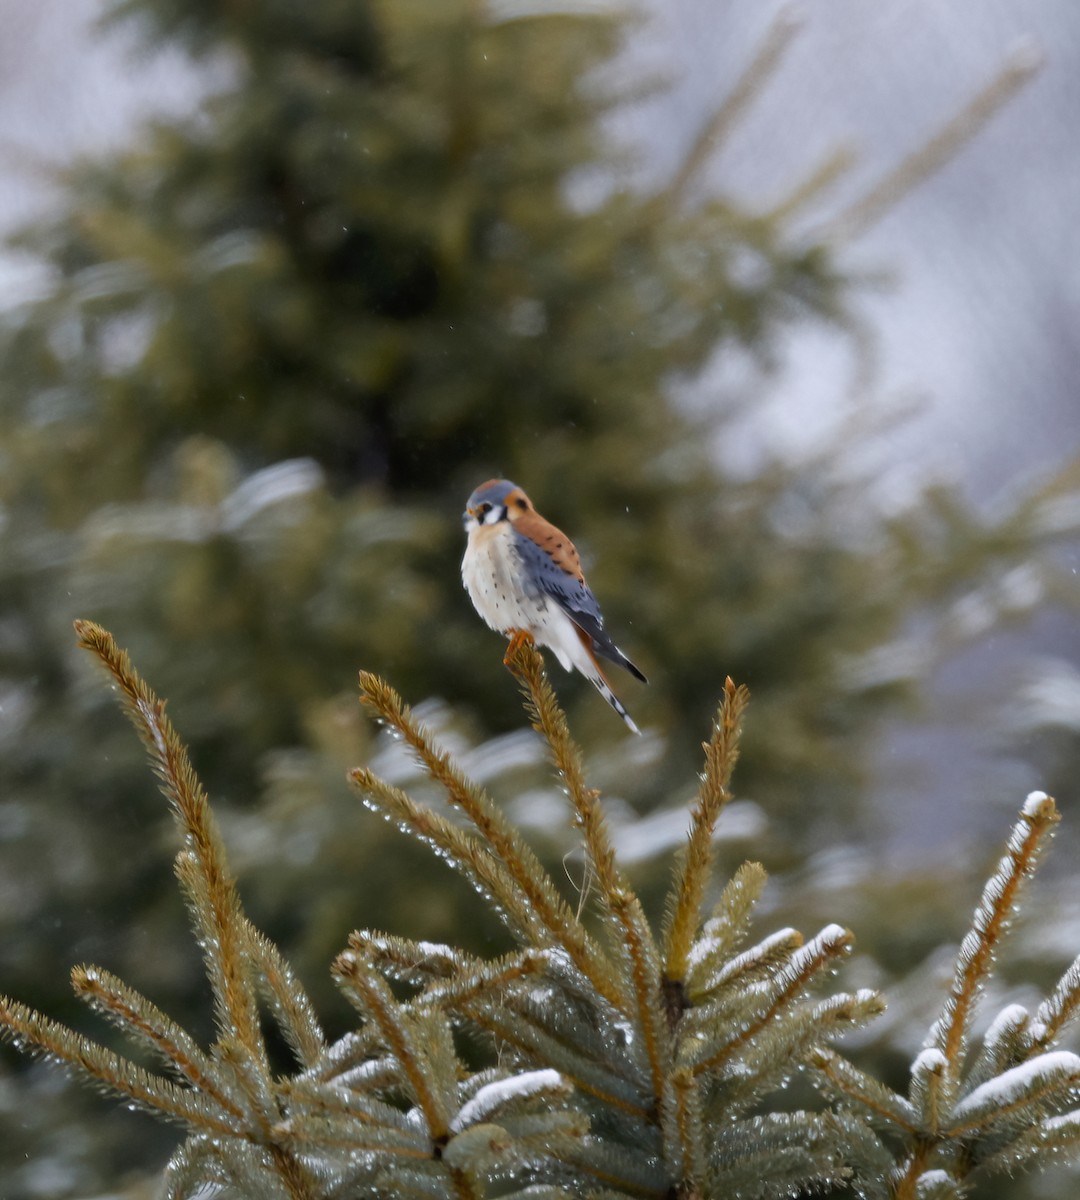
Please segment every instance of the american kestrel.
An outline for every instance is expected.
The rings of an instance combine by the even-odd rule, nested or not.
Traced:
[[[494,479],[481,484],[469,498],[462,518],[469,538],[462,563],[462,580],[478,613],[490,627],[512,638],[530,636],[538,645],[550,648],[566,671],[576,668],[592,683],[635,734],[640,732],[609,684],[597,660],[598,654],[621,666],[644,683],[647,678],[613,642],[605,630],[599,605],[584,579],[577,550],[567,536],[537,513],[527,495],[511,481]]]

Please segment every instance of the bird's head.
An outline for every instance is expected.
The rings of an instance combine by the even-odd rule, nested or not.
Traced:
[[[503,520],[514,521],[532,508],[531,502],[523,490],[509,480],[493,479],[482,484],[469,496],[463,516],[464,528],[470,532],[481,525],[494,525]]]

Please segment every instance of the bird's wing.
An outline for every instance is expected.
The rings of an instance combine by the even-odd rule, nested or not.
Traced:
[[[577,551],[572,542],[558,529],[536,513],[532,512],[514,522],[517,547],[529,577],[540,592],[558,603],[591,643],[592,650],[626,669],[644,682],[646,677],[615,644],[605,630],[601,611],[597,600],[584,580]]]
[[[584,579],[577,550],[572,541],[559,529],[532,509],[528,509],[512,522],[514,530],[523,540],[542,552],[559,571],[584,585]]]

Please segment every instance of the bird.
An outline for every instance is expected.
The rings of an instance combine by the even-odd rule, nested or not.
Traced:
[[[468,540],[462,563],[462,580],[475,608],[487,625],[510,638],[507,659],[517,644],[528,639],[551,650],[567,672],[576,669],[591,682],[634,734],[641,732],[612,689],[598,661],[600,656],[622,667],[642,682],[648,682],[644,674],[615,644],[606,631],[599,604],[584,578],[577,549],[565,534],[539,514],[523,490],[507,479],[491,479],[478,486],[469,497],[462,517]]]

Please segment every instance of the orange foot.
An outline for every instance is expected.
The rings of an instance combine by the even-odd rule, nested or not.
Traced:
[[[511,664],[511,660],[520,648],[527,643],[531,644],[535,641],[532,635],[528,630],[516,629],[512,631],[508,646],[503,661],[504,665],[509,667]]]

